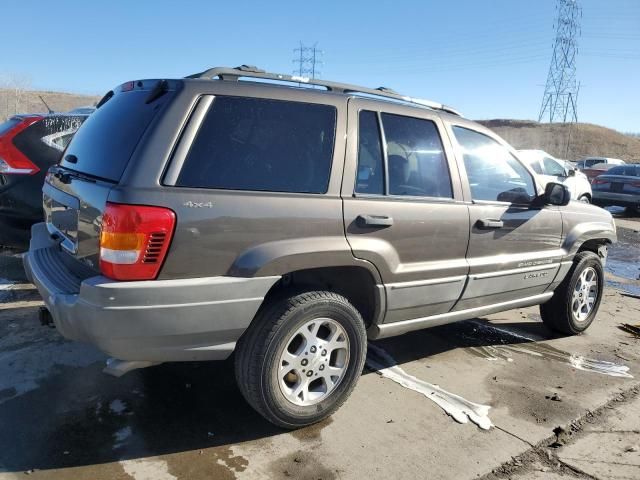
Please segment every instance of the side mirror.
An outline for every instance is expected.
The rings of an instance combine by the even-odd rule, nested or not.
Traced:
[[[551,182],[546,185],[544,196],[544,203],[549,205],[564,206],[568,204],[571,198],[571,193],[567,186],[559,183]]]
[[[576,175],[576,170],[573,168],[569,168],[567,175],[568,177],[572,177]]]

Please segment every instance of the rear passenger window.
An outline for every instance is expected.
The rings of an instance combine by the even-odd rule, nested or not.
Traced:
[[[194,140],[176,183],[177,186],[223,189],[305,193],[323,193],[327,191],[333,155],[336,118],[336,109],[331,106],[317,104],[250,98],[217,96],[214,101]]]
[[[371,111],[360,111],[359,117],[358,168],[356,186],[355,191],[359,193],[376,194],[382,195],[384,192],[384,172],[382,148],[376,113]]]
[[[441,140],[436,126],[432,121],[398,115],[383,113],[382,120],[387,149],[389,195],[403,195],[453,198],[450,175]]]

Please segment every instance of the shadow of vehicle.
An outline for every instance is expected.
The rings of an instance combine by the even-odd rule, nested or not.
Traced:
[[[132,372],[119,379],[108,377],[101,372],[103,364],[99,362],[85,368],[55,366],[55,373],[39,383],[37,388],[3,403],[1,399],[13,396],[12,392],[0,392],[0,422],[3,432],[0,442],[0,466],[8,471],[44,470],[102,464],[130,459],[218,447],[225,447],[242,442],[273,436],[284,432],[266,421],[245,402],[235,384],[233,360],[223,362],[166,364]],[[377,345],[388,351],[399,364],[432,356],[452,349],[529,342],[526,337],[551,338],[549,331],[539,322],[517,323],[518,331],[526,333],[521,338],[477,327],[484,321],[469,321],[415,332],[399,337],[377,341]],[[315,435],[331,420],[295,432],[297,439]],[[501,329],[511,328],[511,324],[500,324]]]

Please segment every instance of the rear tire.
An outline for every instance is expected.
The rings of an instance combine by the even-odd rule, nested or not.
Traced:
[[[583,203],[590,204],[591,202],[591,201],[588,195],[583,195],[578,198],[578,201]]]
[[[364,323],[358,310],[343,296],[327,291],[313,291],[297,294],[273,302],[260,311],[249,328],[238,343],[236,350],[235,365],[237,383],[247,402],[266,419],[277,426],[289,429],[299,428],[322,420],[334,413],[344,402],[352,392],[362,371],[366,354],[366,334]]]
[[[556,289],[551,299],[540,307],[540,314],[545,325],[551,329],[565,334],[576,335],[586,330],[593,321],[597,313],[602,297],[604,285],[604,272],[602,264],[598,255],[590,251],[582,251],[575,256],[573,266],[563,281]]]

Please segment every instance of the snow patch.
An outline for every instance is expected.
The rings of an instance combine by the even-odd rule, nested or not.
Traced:
[[[492,425],[488,415],[491,406],[474,403],[439,387],[419,379],[405,372],[385,350],[369,343],[366,365],[382,376],[391,380],[406,388],[413,390],[424,395],[439,406],[458,423],[466,423],[470,420],[482,429],[488,430]]]
[[[126,473],[131,476],[134,480],[179,480],[175,476],[169,473],[167,462],[158,458],[153,458],[149,458],[137,459],[121,461],[120,463]]]

